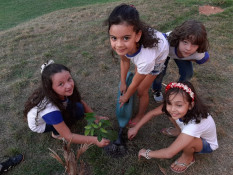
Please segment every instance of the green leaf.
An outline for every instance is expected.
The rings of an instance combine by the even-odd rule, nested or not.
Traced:
[[[108,133],[107,130],[103,129],[105,128],[100,128],[100,131],[103,133]]]
[[[97,139],[100,143],[102,139],[102,137],[103,136],[99,135],[98,134]]]
[[[104,128],[112,126],[111,125],[110,121],[108,120],[99,120],[102,122],[102,127]]]
[[[110,126],[111,126],[111,124],[109,120],[105,120],[101,119],[100,122],[102,122],[102,123],[107,125]]]
[[[85,116],[88,117],[94,117],[94,113],[93,112],[91,113],[85,113]]]
[[[95,131],[93,127],[91,130],[91,136],[94,136],[94,131]]]
[[[84,133],[86,137],[90,132],[91,130],[90,129],[86,129]]]
[[[94,113],[85,113],[85,117],[86,115],[85,119],[87,120],[88,124],[90,124],[94,122],[96,120],[95,115]]]
[[[88,125],[83,128],[87,129],[91,129],[93,127],[90,125]]]
[[[95,129],[99,128],[97,124],[92,123],[91,126],[95,128]]]
[[[99,122],[98,125],[100,128],[102,126],[102,122]]]
[[[109,138],[109,134],[107,133],[101,133],[102,138],[110,139]],[[115,138],[115,140],[116,140],[116,139]]]

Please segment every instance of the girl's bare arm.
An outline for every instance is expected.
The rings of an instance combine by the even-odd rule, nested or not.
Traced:
[[[154,117],[159,115],[163,114],[162,109],[163,105],[161,105],[159,106],[151,111],[150,111],[144,115],[142,119],[133,127],[128,130],[128,139],[130,140],[134,138],[141,127]]]
[[[127,89],[126,84],[126,79],[127,73],[130,67],[130,60],[125,57],[126,56],[121,56],[121,65],[120,63],[121,69],[121,84],[120,91],[124,93],[126,92],[126,87]]]
[[[177,154],[190,144],[194,139],[195,138],[191,136],[183,133],[181,133],[177,138],[168,148],[164,148],[162,149],[149,152],[148,156],[151,158],[171,158]],[[146,151],[145,149],[141,149],[138,154],[138,158],[147,156],[146,155]]]

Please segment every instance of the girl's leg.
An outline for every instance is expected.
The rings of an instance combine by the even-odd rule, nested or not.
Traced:
[[[192,78],[193,74],[193,66],[191,61],[183,60],[174,59],[174,60],[177,65],[179,69],[179,72],[180,76],[179,81],[188,81]]]
[[[200,152],[202,150],[203,146],[202,139],[200,138],[194,138],[194,139],[188,146],[183,149],[183,153],[182,154],[177,160],[177,161],[172,164],[171,167],[173,170],[178,171],[180,172],[185,170],[186,169],[188,168],[186,166],[178,165],[180,164],[184,164],[189,165],[194,159],[194,152]]]
[[[133,121],[131,122],[135,122],[136,123],[141,120],[141,119],[144,115],[149,103],[149,93],[148,95],[149,87],[150,89],[152,83],[156,77],[156,75],[147,75],[145,78],[140,84],[137,90],[137,94],[139,98],[139,110],[135,118],[131,120]]]
[[[170,60],[170,56],[169,58],[168,56],[164,64],[165,66],[162,72],[157,76],[153,82],[152,87],[153,91],[161,91],[162,87],[162,81],[164,76],[165,76],[169,60]]]

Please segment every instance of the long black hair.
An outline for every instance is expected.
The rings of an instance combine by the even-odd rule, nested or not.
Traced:
[[[142,31],[142,35],[138,43],[140,44],[138,45],[143,45],[146,49],[147,47],[151,48],[157,46],[158,44],[159,39],[154,36],[156,35],[154,35],[156,31],[146,24],[140,20],[139,13],[136,8],[132,5],[128,5],[123,3],[123,4],[116,6],[111,13],[108,18],[105,22],[106,25],[108,25],[108,31],[109,31],[112,25],[124,24],[125,23],[131,26],[133,26],[133,30],[137,33],[140,31]]]
[[[194,103],[194,104],[191,110],[189,110],[183,118],[183,121],[186,125],[190,120],[194,120],[196,123],[200,123],[201,119],[203,118],[207,118],[208,116],[208,108],[201,100],[197,94],[193,86],[190,82],[187,81],[183,82],[182,83],[190,88],[194,94],[194,101],[192,99],[190,95],[185,91],[182,88],[176,87],[171,88],[165,92],[165,94],[162,111],[166,113],[169,117],[171,117],[169,113],[166,108],[167,108],[167,104],[171,102],[169,102],[169,97],[172,95],[182,94],[182,96],[186,99],[190,106],[191,105],[193,101]]]
[[[63,115],[64,122],[70,127],[73,122],[74,124],[74,116],[70,116],[70,112],[71,114],[72,112],[66,110],[66,108],[59,97],[59,95],[53,90],[52,85],[52,77],[54,74],[59,73],[63,71],[67,71],[71,73],[70,69],[69,69],[65,66],[61,64],[54,64],[47,65],[44,69],[41,76],[41,82],[40,86],[36,89],[28,99],[25,104],[24,111],[24,118],[27,118],[28,113],[33,107],[38,106],[38,113],[44,109],[45,109],[47,104],[51,103],[59,108]],[[70,110],[71,109],[75,110],[76,104],[77,102],[81,102],[81,97],[77,87],[75,83],[73,93],[71,96],[67,97],[69,101],[69,103],[67,103],[73,107],[68,106]]]

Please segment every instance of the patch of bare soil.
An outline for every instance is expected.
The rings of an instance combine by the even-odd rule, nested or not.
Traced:
[[[224,11],[222,8],[218,7],[216,7],[208,5],[203,5],[205,6],[199,6],[199,14],[203,14],[208,16],[212,14],[220,13]]]

